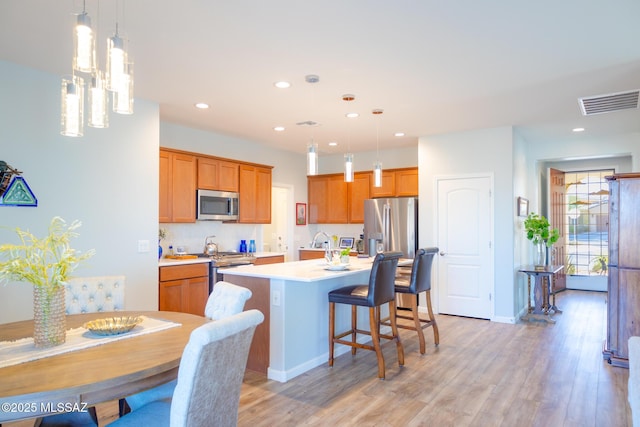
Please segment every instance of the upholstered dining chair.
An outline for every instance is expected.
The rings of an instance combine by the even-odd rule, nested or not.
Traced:
[[[80,277],[70,279],[65,286],[65,303],[67,315],[74,314],[119,311],[124,310],[125,284],[125,276],[121,275],[114,276]],[[97,415],[94,406],[85,412],[62,413],[44,417],[39,420],[39,425],[43,427],[83,427],[98,426]]]
[[[434,335],[434,342],[437,347],[439,344],[439,332],[437,323],[432,309],[431,296],[430,292],[431,288],[431,277],[433,260],[439,249],[435,247],[420,249],[416,252],[412,267],[410,277],[400,275],[396,278],[395,287],[395,293],[412,295],[410,308],[411,316],[407,316],[400,311],[396,311],[396,319],[404,319],[396,323],[399,328],[412,330],[416,331],[419,339],[420,353],[424,355],[426,348],[423,330],[428,327],[432,327]],[[418,294],[425,293],[428,319],[421,318],[418,311]],[[412,320],[413,324],[404,322],[403,320]],[[387,321],[382,324],[389,324]]]
[[[243,311],[246,302],[252,295],[251,290],[228,282],[220,281],[214,285],[205,307],[205,316],[213,320],[220,320],[239,313]],[[173,395],[174,389],[176,385],[176,379],[169,382],[145,391],[127,397],[126,402],[132,412],[153,401],[169,398]]]
[[[385,379],[385,365],[380,343],[380,338],[392,340],[396,342],[399,366],[404,365],[404,352],[395,321],[396,309],[394,284],[398,260],[402,256],[402,252],[387,252],[377,254],[373,262],[368,285],[353,285],[340,288],[330,291],[328,295],[329,301],[329,366],[333,366],[334,360],[334,347],[335,343],[351,346],[351,351],[354,356],[358,348],[375,351],[378,363],[378,378]],[[344,304],[351,305],[351,329],[336,335],[335,328],[335,304]],[[391,325],[391,335],[380,333],[380,307],[388,302]],[[357,324],[357,306],[369,307],[369,331],[358,329]],[[357,341],[357,334],[371,335],[372,344],[362,344]],[[351,340],[342,339],[347,335],[351,335]]]
[[[177,382],[172,398],[154,401],[123,416],[109,425],[113,427],[142,426],[152,426],[229,427],[237,425],[240,393],[250,346],[256,326],[264,321],[264,316],[260,311],[252,309],[201,326],[193,331],[183,353],[179,368]]]
[[[98,277],[80,277],[70,279],[65,286],[66,290],[65,294],[66,314],[72,314],[116,311],[124,310],[125,284],[125,276],[100,276]]]

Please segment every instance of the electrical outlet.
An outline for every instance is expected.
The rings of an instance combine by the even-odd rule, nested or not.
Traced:
[[[280,300],[281,298],[280,291],[275,290],[273,291],[272,292],[272,305],[275,306],[280,306]]]
[[[149,252],[150,250],[150,244],[149,240],[138,240],[138,252],[141,253]]]

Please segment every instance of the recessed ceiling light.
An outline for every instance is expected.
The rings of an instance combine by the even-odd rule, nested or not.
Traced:
[[[578,127],[571,130],[574,132],[582,132],[586,129],[584,128]]]
[[[351,112],[353,113],[347,113],[345,116],[348,118],[355,118],[359,117],[359,113],[355,113]]]
[[[199,109],[207,109],[209,108],[209,104],[203,102],[199,102],[195,104],[195,107]]]
[[[273,128],[275,130],[273,131],[281,132],[285,130],[285,127],[281,126],[277,126]]]
[[[406,135],[405,134],[404,132],[396,132],[394,135],[394,136],[398,137],[402,137]]]
[[[333,141],[332,141],[327,144],[330,146],[337,146],[338,144],[337,142]]]
[[[285,81],[279,81],[275,83],[274,82],[274,86],[278,87],[276,88],[284,89],[288,88],[292,85],[289,82]]]

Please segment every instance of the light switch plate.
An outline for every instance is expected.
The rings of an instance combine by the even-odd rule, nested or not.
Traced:
[[[141,253],[149,252],[150,250],[150,244],[149,240],[138,240],[138,252]]]

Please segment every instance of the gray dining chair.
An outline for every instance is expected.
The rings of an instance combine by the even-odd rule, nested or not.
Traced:
[[[249,289],[224,281],[220,281],[215,284],[205,307],[205,316],[212,320],[220,320],[239,313],[243,311],[246,301],[253,295]],[[169,398],[173,395],[174,389],[176,385],[176,379],[161,385],[127,397],[126,402],[130,410],[134,411],[143,406],[153,401]]]
[[[240,393],[250,346],[256,327],[264,321],[264,316],[259,310],[251,309],[217,321],[210,322],[194,330],[184,350],[179,368],[177,382],[172,397],[151,402],[123,416],[112,423],[111,427],[148,426],[232,427],[237,425]]]

